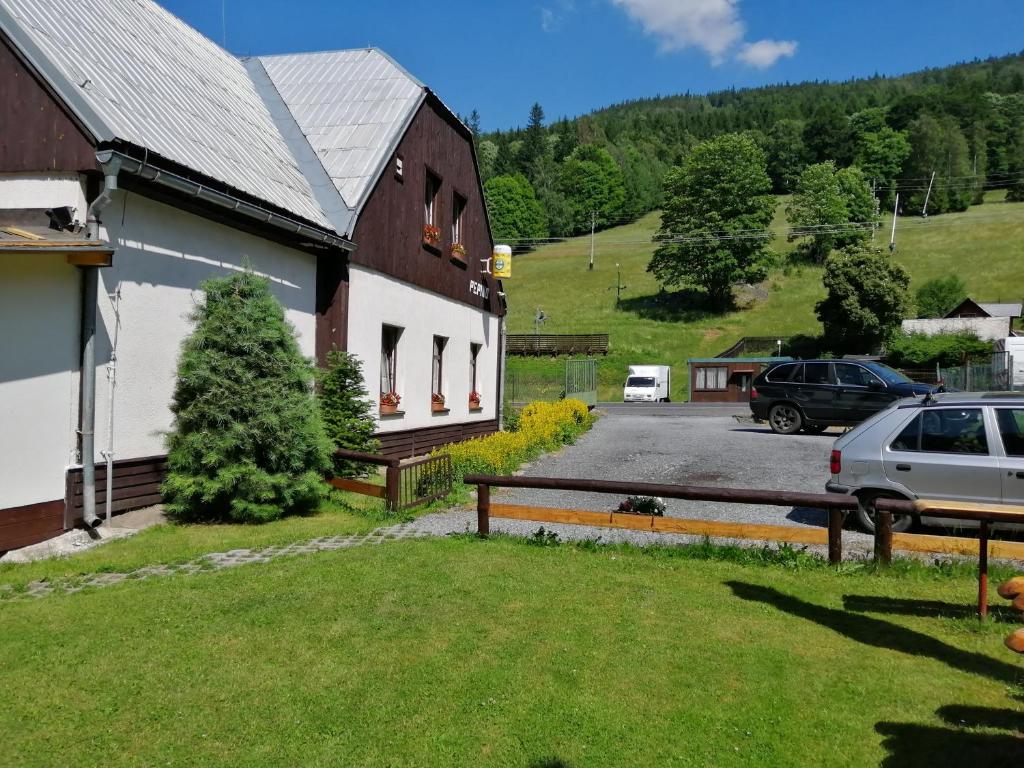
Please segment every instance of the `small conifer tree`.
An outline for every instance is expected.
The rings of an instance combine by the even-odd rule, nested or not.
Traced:
[[[204,282],[205,299],[193,312],[194,331],[183,343],[172,407],[174,422],[168,441],[168,476],[163,488],[169,514],[182,520],[201,521],[266,522],[286,515],[314,511],[327,490],[323,478],[330,468],[330,448],[312,391],[314,377],[313,364],[302,356],[291,327],[265,279],[247,272]]]
[[[368,392],[364,383],[361,361],[353,355],[334,348],[327,354],[327,366],[321,377],[319,392],[319,403],[327,434],[336,449],[345,449],[353,451],[374,452],[379,446],[378,441],[373,437],[376,425]],[[335,477],[349,477],[364,474],[367,466],[335,456],[333,460]]]

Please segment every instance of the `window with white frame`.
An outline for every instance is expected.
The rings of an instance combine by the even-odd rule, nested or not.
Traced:
[[[727,367],[699,367],[695,369],[695,378],[694,389],[708,391],[723,390],[727,389],[728,373]]]
[[[425,194],[424,226],[437,227],[439,222],[439,211],[438,196],[441,185],[441,179],[428,169],[426,173]]]
[[[394,326],[382,325],[380,384],[380,394],[397,393],[397,356],[399,340],[403,329]]]
[[[432,377],[431,386],[433,395],[437,395],[444,396],[443,375],[444,352],[447,342],[447,338],[439,336],[433,336],[433,342],[432,365]]]
[[[460,244],[464,245],[464,230],[463,225],[464,213],[466,206],[466,198],[456,193],[453,196],[452,224],[451,237],[452,244]]]
[[[482,344],[470,343],[470,355],[469,384],[471,393],[479,393],[478,384],[478,359]]]

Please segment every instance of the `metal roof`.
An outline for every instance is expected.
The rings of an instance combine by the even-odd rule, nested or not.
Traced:
[[[1021,317],[1022,313],[1022,303],[984,303],[978,302],[978,306],[980,307],[992,317]]]
[[[315,152],[346,206],[354,213],[358,212],[427,93],[425,86],[379,49],[362,49],[261,57],[260,61],[295,122]]]
[[[151,0],[0,0],[0,27],[100,142],[118,139],[143,148],[325,228],[333,228],[241,62]]]

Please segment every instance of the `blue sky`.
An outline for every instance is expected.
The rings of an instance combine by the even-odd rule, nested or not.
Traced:
[[[629,98],[818,79],[838,80],[878,73],[895,74],[963,60],[1024,50],[1024,2],[1020,0],[739,0],[522,0],[510,3],[485,0],[362,0],[226,0],[227,49],[240,55],[376,46],[385,49],[461,114],[476,108],[482,114],[484,129],[502,129],[524,124],[531,104],[539,100],[549,118],[576,115]],[[157,0],[215,41],[222,42],[221,0]]]

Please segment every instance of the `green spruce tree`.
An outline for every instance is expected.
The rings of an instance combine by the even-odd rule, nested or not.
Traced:
[[[313,511],[325,494],[324,474],[330,470],[330,447],[313,395],[313,366],[301,353],[282,306],[271,294],[268,281],[247,272],[204,282],[205,298],[192,313],[195,329],[183,344],[171,410],[175,419],[168,440],[168,476],[163,488],[169,514],[179,519],[193,521],[266,522],[286,515]]]
[[[380,444],[374,437],[376,426],[369,394],[365,386],[361,361],[354,355],[334,348],[327,355],[325,369],[320,379],[318,398],[320,409],[328,437],[332,442],[335,449],[365,452],[374,452]],[[366,466],[334,455],[333,462],[335,477],[351,477],[365,474]]]

